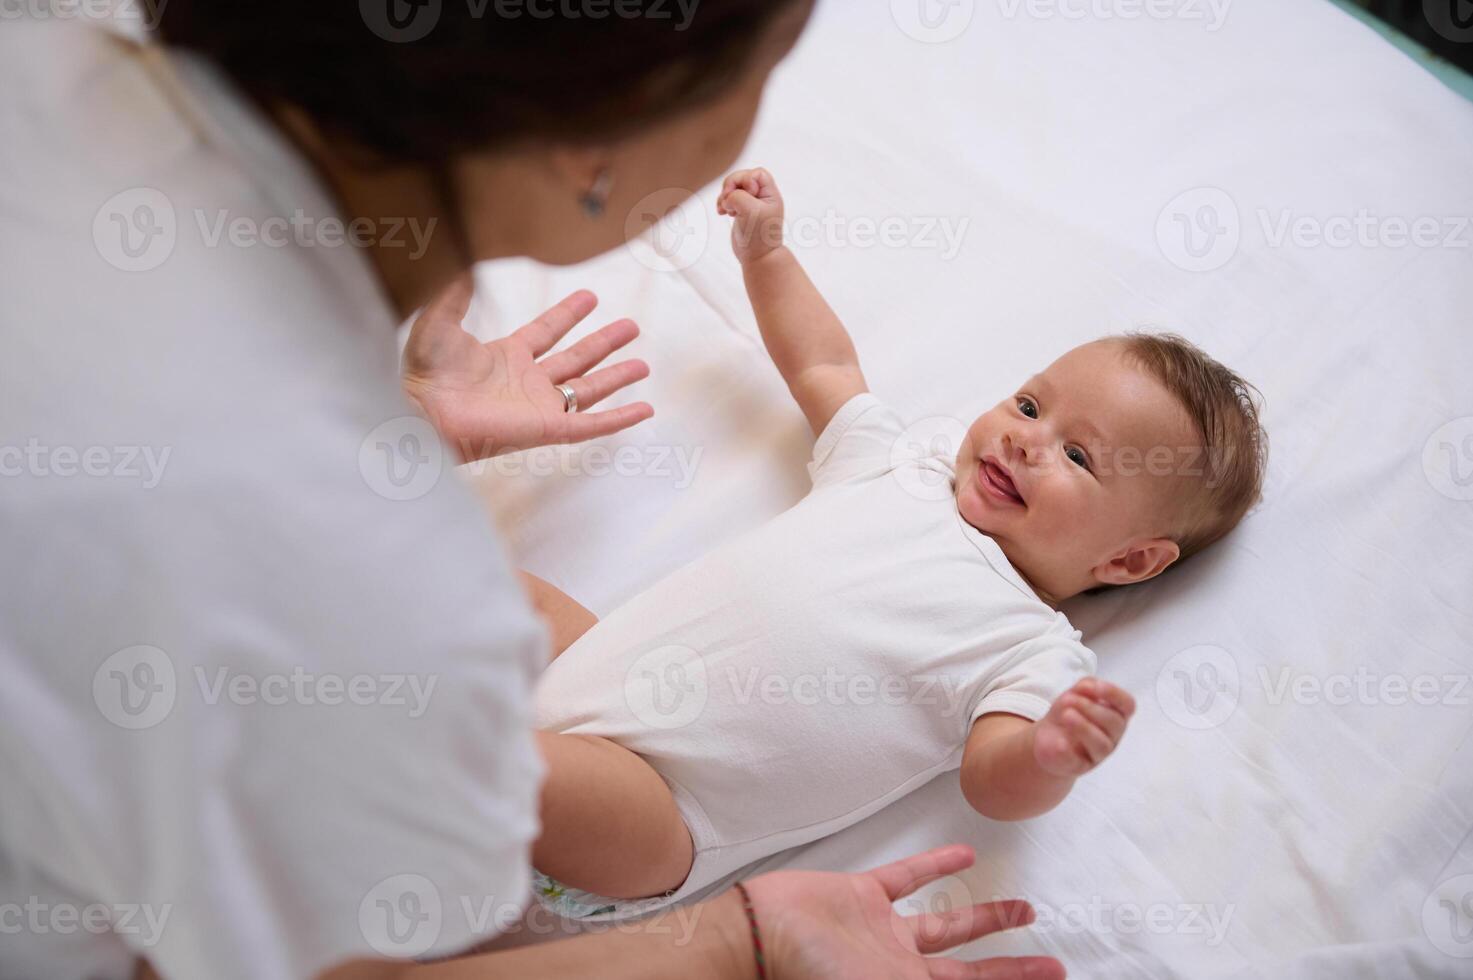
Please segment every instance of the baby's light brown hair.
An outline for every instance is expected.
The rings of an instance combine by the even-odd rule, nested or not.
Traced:
[[[1130,333],[1119,338],[1127,355],[1162,383],[1187,412],[1204,447],[1198,474],[1190,474],[1194,490],[1183,506],[1181,521],[1174,537],[1182,560],[1203,549],[1231,531],[1261,496],[1269,441],[1259,419],[1261,395],[1253,385],[1185,339],[1172,333]]]

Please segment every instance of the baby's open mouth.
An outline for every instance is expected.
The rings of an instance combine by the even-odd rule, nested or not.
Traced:
[[[1026,506],[1024,499],[1018,490],[1008,470],[996,462],[990,456],[979,461],[978,481],[983,491],[1000,500]]]

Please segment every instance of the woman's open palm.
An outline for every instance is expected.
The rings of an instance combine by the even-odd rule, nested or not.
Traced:
[[[572,387],[581,410],[648,376],[649,368],[642,360],[628,360],[594,370],[604,360],[638,336],[638,328],[631,319],[616,320],[563,351],[543,356],[595,307],[598,299],[590,292],[582,289],[504,338],[482,343],[461,326],[473,295],[473,278],[466,273],[426,306],[413,325],[403,358],[403,386],[447,443],[467,462],[536,446],[578,442],[618,432],[653,416],[652,406],[641,402],[601,412],[567,412],[559,383]]]
[[[1064,970],[1057,960],[1047,957],[997,957],[971,962],[931,956],[990,933],[1029,924],[1034,918],[1031,907],[1024,901],[1000,901],[908,916],[897,913],[892,904],[926,883],[970,866],[975,858],[971,848],[953,845],[918,854],[863,874],[784,871],[757,877],[747,883],[762,931],[770,980],[1063,980]]]

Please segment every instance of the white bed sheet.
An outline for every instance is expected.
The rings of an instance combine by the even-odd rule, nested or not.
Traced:
[[[910,415],[972,417],[1072,343],[1145,324],[1180,330],[1256,381],[1266,396],[1273,455],[1266,500],[1231,538],[1154,584],[1075,602],[1068,610],[1110,677],[1136,692],[1141,709],[1118,755],[1044,818],[1007,826],[971,814],[951,775],[845,832],[762,865],[857,870],[944,841],[974,844],[979,866],[902,903],[906,907],[1023,894],[1046,918],[1031,929],[978,942],[969,952],[1042,951],[1062,957],[1074,977],[1473,977],[1473,929],[1473,802],[1473,537],[1473,439],[1473,108],[1327,0],[1235,0],[1217,23],[1210,4],[1180,1],[1174,18],[1125,17],[1132,3],[1064,4],[1122,15],[1067,17],[1056,7],[996,0],[943,7],[972,20],[953,41],[923,44],[898,27],[908,4],[828,0],[776,77],[743,164],[771,167],[789,200],[789,219],[820,239],[799,254],[855,336],[872,387]],[[810,436],[760,346],[710,186],[664,230],[664,256],[645,241],[573,270],[501,262],[483,267],[474,323],[486,337],[510,328],[578,286],[595,288],[603,303],[590,325],[631,314],[645,331],[633,349],[655,372],[638,390],[658,411],[651,423],[592,448],[509,457],[470,475],[485,489],[522,563],[603,613],[670,570],[787,507],[804,493]],[[1364,212],[1380,218],[1435,218],[1442,245],[1397,247],[1394,223],[1351,248],[1271,242],[1283,215],[1319,223]],[[1193,220],[1207,198],[1196,188],[1220,188],[1238,211],[1239,244],[1219,269],[1189,272],[1169,202]],[[861,220],[901,219],[918,236],[926,218],[969,223],[955,256],[918,238],[908,247],[863,246]],[[1436,705],[1398,704],[1397,682],[1434,677]],[[822,242],[824,220],[848,234]]]

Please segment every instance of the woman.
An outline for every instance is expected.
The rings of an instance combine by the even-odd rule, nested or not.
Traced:
[[[437,435],[462,458],[615,432],[649,415],[647,406],[573,414],[644,375],[638,362],[594,369],[636,331],[620,321],[560,354],[547,352],[594,302],[577,293],[506,340],[482,347],[442,316],[421,319],[399,370],[393,324],[439,294],[439,314],[464,302],[472,262],[511,254],[570,264],[618,246],[631,233],[624,215],[654,190],[699,186],[726,169],[747,136],[768,72],[793,44],[810,11],[801,0],[706,0],[684,20],[656,16],[670,4],[403,3],[222,5],[170,0],[152,45],[38,11],[0,33],[0,115],[8,126],[0,255],[9,274],[3,327],[13,355],[0,360],[4,448],[16,450],[0,509],[9,560],[0,587],[0,779],[0,895],[26,895],[27,925],[0,950],[5,976],[120,977],[145,968],[166,977],[591,976],[1056,976],[1053,960],[1002,960],[971,966],[919,957],[1026,918],[1021,902],[979,906],[944,919],[898,919],[889,901],[972,860],[966,848],[944,848],[865,875],[773,873],[700,907],[691,936],[655,927],[416,967],[403,960],[458,952],[487,936],[525,898],[539,775],[527,698],[547,641],[477,504],[443,469]]]

